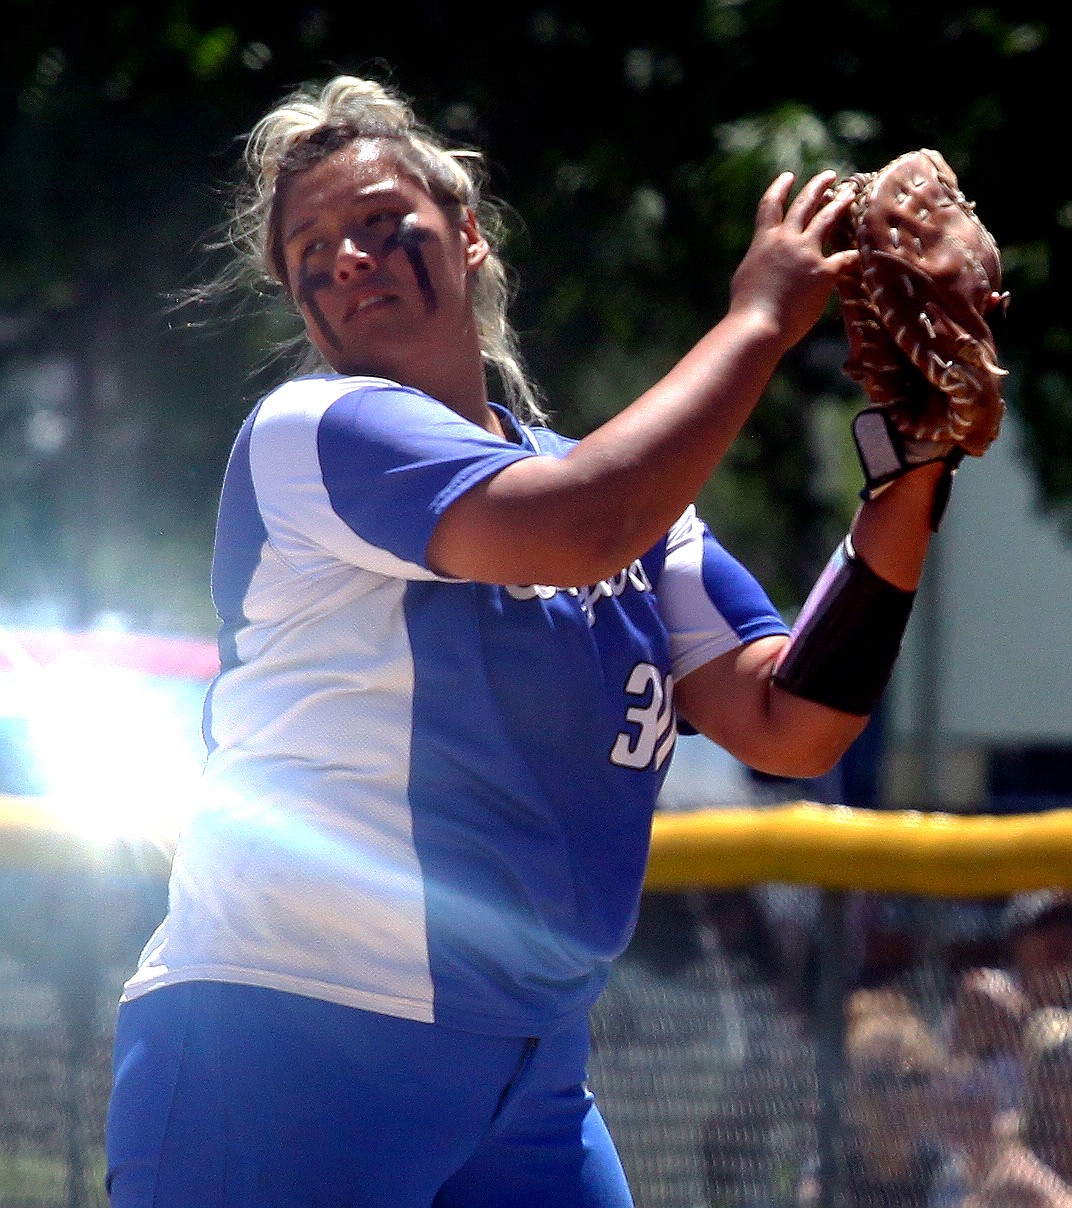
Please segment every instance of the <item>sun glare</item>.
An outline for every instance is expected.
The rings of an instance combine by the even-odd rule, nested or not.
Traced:
[[[205,687],[195,681],[167,680],[71,657],[39,668],[22,677],[29,746],[38,768],[49,812],[69,831],[100,845],[129,838],[167,845],[172,841],[200,774],[203,754],[198,727],[200,701]]]

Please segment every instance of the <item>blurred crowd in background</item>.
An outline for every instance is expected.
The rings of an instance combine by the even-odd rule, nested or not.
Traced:
[[[1017,894],[1001,907],[994,929],[944,950],[953,992],[939,1003],[912,983],[921,968],[919,945],[922,931],[912,923],[911,905],[863,898],[851,924],[859,945],[852,990],[846,1001],[843,1049],[842,1149],[839,1165],[840,1203],[847,1208],[1072,1208],[1072,894],[1061,890]],[[808,1169],[798,1190],[797,1206],[811,1208],[822,1203],[816,1169]],[[806,998],[807,960],[781,961],[781,974]]]

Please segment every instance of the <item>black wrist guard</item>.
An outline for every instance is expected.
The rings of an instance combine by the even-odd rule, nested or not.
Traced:
[[[963,458],[963,449],[948,442],[913,440],[905,437],[894,425],[886,408],[875,406],[860,411],[853,419],[852,433],[865,478],[865,484],[859,495],[865,500],[873,499],[893,481],[916,468],[937,462],[945,462],[946,472],[937,490],[931,521],[932,530],[937,531],[949,497],[953,474]]]
[[[847,713],[864,716],[872,712],[886,686],[898,656],[916,592],[900,589],[875,574],[855,553],[847,536],[830,560],[807,599],[792,632],[789,644],[773,674],[774,682],[788,692]]]

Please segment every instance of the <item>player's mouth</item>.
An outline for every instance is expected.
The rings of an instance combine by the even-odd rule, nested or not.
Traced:
[[[344,321],[348,322],[362,312],[380,308],[395,301],[394,295],[381,291],[373,291],[362,294],[344,311]]]

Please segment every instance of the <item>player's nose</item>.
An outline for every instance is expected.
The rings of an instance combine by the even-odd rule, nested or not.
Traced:
[[[334,277],[339,284],[346,284],[356,276],[375,267],[374,260],[370,253],[360,247],[351,238],[347,237],[342,239],[336,251],[334,263]]]

